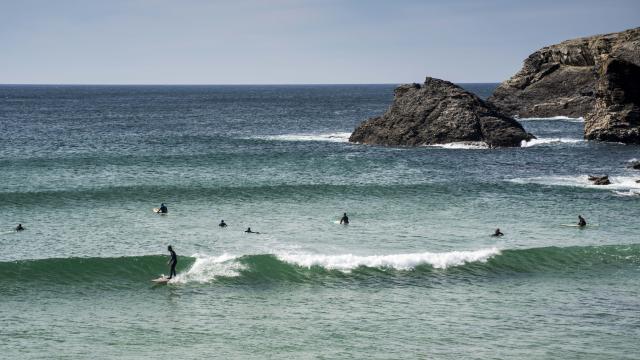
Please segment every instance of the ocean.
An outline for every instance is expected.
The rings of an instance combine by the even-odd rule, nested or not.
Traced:
[[[452,144],[411,148],[391,148],[347,143],[349,135],[362,120],[384,113],[392,101],[394,85],[188,86],[1,86],[0,98],[0,357],[10,359],[160,358],[305,359],[637,359],[640,350],[640,243],[638,237],[640,206],[640,172],[627,167],[631,161],[640,159],[639,146],[583,141],[583,118],[519,119],[526,129],[538,137],[519,148],[489,149],[479,144]],[[178,276],[166,285],[154,285],[151,280],[168,273],[168,244],[178,252]],[[461,84],[485,99],[498,84]],[[612,185],[591,186],[587,176],[609,174]],[[565,225],[576,223],[579,214],[590,224],[584,229]],[[152,212],[161,202],[168,205],[167,216]],[[348,227],[337,223],[345,211],[351,219]],[[497,227],[506,235],[498,238],[490,236]],[[11,231],[20,222],[26,231]],[[223,218],[229,227],[217,226]],[[247,227],[260,234],[244,233]]]

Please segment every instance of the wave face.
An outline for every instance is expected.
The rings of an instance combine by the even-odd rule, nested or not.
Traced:
[[[324,284],[328,281],[334,282],[373,279],[382,281],[386,278],[413,280],[431,277],[457,279],[526,273],[594,271],[604,267],[620,268],[627,266],[637,267],[640,263],[640,244],[558,248],[552,247],[506,250],[490,248],[473,251],[430,252],[383,255],[375,256],[302,254],[260,254],[236,256],[225,254],[218,256],[197,255],[179,258],[178,276],[170,283],[177,286],[192,284],[220,283],[245,284],[284,282]],[[87,286],[111,288],[140,288],[141,284],[151,285],[150,280],[167,271],[165,256],[140,256],[115,258],[77,258],[30,260],[0,263],[0,286],[10,291],[26,287],[54,285]]]

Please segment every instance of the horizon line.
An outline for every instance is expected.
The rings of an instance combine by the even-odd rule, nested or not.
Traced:
[[[321,86],[344,85],[396,85],[416,83],[417,82],[386,82],[382,83],[234,83],[222,83],[218,84],[214,83],[0,83],[0,86]],[[472,82],[451,82],[455,84],[498,84],[503,81],[498,81],[480,82],[476,81]]]

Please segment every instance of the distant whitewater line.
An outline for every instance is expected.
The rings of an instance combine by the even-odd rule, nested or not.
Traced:
[[[577,187],[604,190],[640,190],[640,183],[636,183],[637,177],[623,176],[610,176],[611,185],[595,185],[587,179],[590,177],[587,175],[578,175],[576,176],[549,176],[543,177],[515,178],[508,181],[520,184],[535,184],[557,186]]]
[[[244,139],[275,141],[308,142],[310,141],[323,142],[348,143],[351,133],[347,132],[335,132],[331,133],[311,134],[292,134],[270,135],[262,135],[249,137]],[[463,142],[455,142],[449,143],[424,145],[424,147],[461,150],[484,150],[489,148],[487,143],[479,141],[467,141]],[[539,138],[521,142],[521,147],[530,147],[540,145],[573,144],[582,143],[586,141],[582,139],[562,138]]]
[[[453,143],[437,144],[433,144],[425,145],[425,147],[429,147],[447,149],[467,149],[476,150],[485,149],[489,149],[488,143],[482,142],[451,142]]]
[[[292,134],[270,135],[262,135],[249,137],[244,139],[275,141],[297,141],[301,142],[312,141],[344,143],[349,141],[349,138],[351,134],[350,132],[335,132],[331,133],[309,134],[300,133],[302,134]]]
[[[542,138],[532,139],[528,141],[523,140],[521,143],[521,147],[530,147],[540,145],[546,145],[569,144],[574,144],[583,143],[586,141],[583,139],[567,138],[563,138]]]
[[[215,282],[244,285],[258,284],[268,282],[324,283],[328,281],[336,282],[365,277],[396,277],[412,279],[447,276],[453,279],[471,279],[495,274],[561,272],[579,269],[583,271],[596,271],[600,267],[620,267],[629,265],[635,268],[640,265],[640,244],[569,247],[553,247],[501,250],[494,247],[470,251],[428,252],[376,255],[293,253],[229,255],[212,256],[201,254],[179,258],[178,275],[170,284],[202,284]],[[11,293],[34,287],[52,287],[58,290],[59,285],[99,287],[107,289],[138,288],[142,285],[152,286],[150,280],[167,271],[165,255],[110,258],[65,258],[0,262],[0,287]]]
[[[565,116],[556,116],[552,117],[537,117],[525,118],[521,118],[515,117],[519,121],[541,121],[558,120],[572,122],[583,122],[585,121],[583,117],[573,118]]]

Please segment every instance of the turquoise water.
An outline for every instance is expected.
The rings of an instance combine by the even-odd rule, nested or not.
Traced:
[[[394,85],[328,86],[0,86],[0,305],[2,357],[12,358],[156,358],[162,356],[185,358],[447,358],[636,358],[640,333],[640,243],[638,239],[640,172],[626,168],[630,160],[640,158],[640,147],[582,141],[582,119],[522,119],[523,126],[539,138],[518,149],[488,149],[481,146],[455,145],[397,149],[349,144],[345,139],[360,121],[383,112],[392,100]],[[178,277],[167,286],[155,286],[149,281],[168,271],[166,246],[172,244],[179,256]],[[588,185],[587,175],[609,174],[614,184],[602,187]],[[485,98],[496,84],[464,84]],[[581,213],[592,226],[582,229],[561,225],[576,223]],[[170,213],[163,217],[150,211],[164,201]],[[350,216],[350,226],[335,224],[344,211]],[[507,235],[498,239],[489,236],[497,226]],[[16,234],[11,229],[21,222],[28,230]],[[230,225],[223,230],[216,225],[222,218]],[[248,226],[262,234],[244,234]]]

